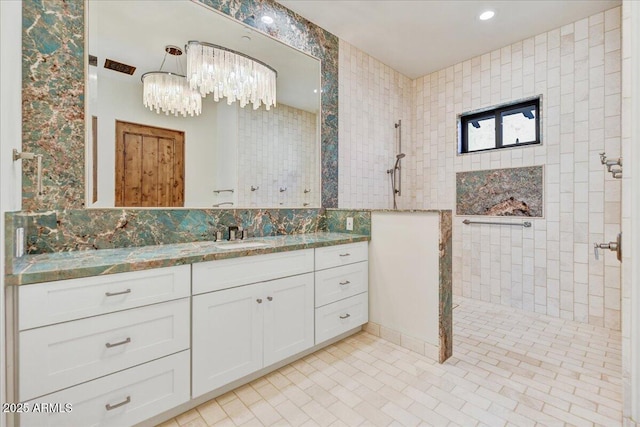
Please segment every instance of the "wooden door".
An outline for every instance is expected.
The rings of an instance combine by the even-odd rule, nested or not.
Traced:
[[[116,167],[115,206],[130,207],[184,207],[184,132],[147,126],[138,124],[116,121]]]

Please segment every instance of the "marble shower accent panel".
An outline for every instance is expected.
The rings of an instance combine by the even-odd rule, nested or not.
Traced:
[[[544,217],[543,195],[544,189],[543,166],[532,166],[534,167],[513,168],[460,172],[456,173],[456,215],[511,216]]]
[[[35,254],[87,250],[94,250],[206,241],[212,241],[217,230],[223,230],[232,225],[242,226],[253,237],[302,234],[320,231],[319,209],[241,209],[227,210],[205,209],[172,209],[168,210],[130,209],[79,209],[77,210],[7,214],[8,220],[23,221],[26,226],[26,253]]]
[[[85,193],[84,178],[85,174],[84,147],[85,134],[84,117],[84,26],[85,2],[81,0],[57,1],[23,1],[23,150],[43,155],[43,195],[35,198],[35,166],[25,161],[23,172],[23,209],[27,211],[40,211],[84,208]],[[321,139],[322,207],[338,207],[338,38],[272,0],[200,0],[203,4],[215,9],[321,60],[322,104]],[[268,26],[256,18],[266,14],[272,16],[276,22]]]
[[[439,361],[442,363],[453,355],[453,317],[452,313],[453,307],[452,264],[453,256],[452,231],[452,211],[444,210],[440,212],[439,265]]]

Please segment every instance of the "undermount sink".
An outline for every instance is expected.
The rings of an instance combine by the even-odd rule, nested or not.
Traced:
[[[238,241],[234,242],[217,243],[215,245],[218,249],[227,250],[237,249],[254,248],[268,246],[268,244],[264,242],[259,242],[255,241],[251,242]]]

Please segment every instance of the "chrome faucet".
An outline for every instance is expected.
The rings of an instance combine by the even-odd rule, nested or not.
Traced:
[[[222,203],[213,204],[212,207],[219,207],[225,205],[232,205],[235,203],[231,202],[220,202]]]

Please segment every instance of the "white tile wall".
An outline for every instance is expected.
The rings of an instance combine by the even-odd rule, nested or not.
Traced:
[[[636,425],[631,421],[631,394],[632,362],[631,358],[634,354],[632,347],[632,303],[631,294],[634,281],[633,260],[631,253],[631,239],[625,238],[623,242],[622,287],[621,291],[622,301],[622,369],[623,391],[623,415],[625,419],[624,426]],[[624,159],[632,159],[637,158],[632,155],[632,132],[631,128],[632,120],[632,92],[631,88],[632,66],[631,56],[634,51],[632,46],[634,35],[632,31],[632,15],[635,22],[640,22],[640,6],[629,1],[624,1],[622,5],[622,120],[621,124],[622,142],[622,155]],[[622,187],[622,228],[625,236],[632,236],[633,201],[631,192],[634,185],[632,180],[638,181],[637,172],[633,169],[639,166],[632,160],[625,163]],[[637,44],[640,32],[636,29],[635,39]],[[634,309],[639,310],[640,306]],[[636,64],[640,63],[636,59]]]
[[[273,206],[273,201],[277,199],[280,207],[300,207],[307,203],[311,206],[319,206],[320,194],[319,171],[316,114],[281,104],[268,111],[263,107],[256,110],[249,108],[238,108],[238,171],[238,206],[254,207]],[[250,191],[251,186],[259,187],[258,191]],[[280,192],[281,187],[286,187],[286,191]],[[312,191],[304,193],[305,189]]]
[[[545,165],[545,219],[534,219],[532,229],[494,226],[464,226],[460,217],[454,219],[454,248],[453,273],[455,294],[615,329],[620,329],[620,266],[613,253],[607,252],[597,261],[593,255],[593,243],[614,240],[620,229],[620,181],[606,174],[597,154],[605,150],[609,158],[620,156],[621,54],[620,6],[582,20],[482,55],[415,80],[415,194],[417,207],[455,209],[455,173],[462,171],[541,165]],[[456,118],[459,113],[542,94],[542,145],[458,156]]]
[[[394,166],[395,157],[398,152],[398,134],[393,124],[402,119],[402,148],[408,156],[402,162],[402,183],[403,193],[398,199],[398,207],[409,207],[412,203],[411,164],[416,161],[412,151],[411,135],[412,117],[411,99],[412,95],[412,83],[410,79],[344,41],[340,39],[339,49],[339,208],[392,208],[392,196],[390,178],[386,171]]]

